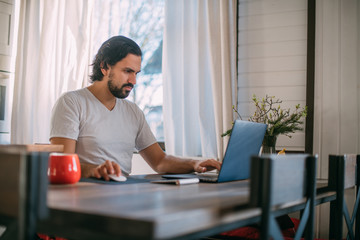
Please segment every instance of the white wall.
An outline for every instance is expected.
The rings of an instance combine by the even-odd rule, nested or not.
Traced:
[[[243,119],[246,119],[254,113],[255,109],[254,105],[251,101],[253,93],[260,97],[265,97],[266,94],[283,100],[282,108],[294,108],[296,104],[300,104],[305,107],[306,99],[306,78],[307,10],[307,0],[239,0],[239,29],[238,37],[239,41],[238,50],[238,109]],[[279,136],[277,143],[277,150],[284,147],[288,150],[296,150],[303,151],[305,148],[305,134],[303,130],[302,132],[293,133],[291,139],[285,136]]]
[[[328,154],[360,153],[360,36],[360,0],[316,0],[316,45],[315,88],[314,137],[314,153],[319,155],[318,177],[328,179]],[[285,106],[292,106],[297,103],[305,105],[306,75],[306,58],[307,0],[240,0],[239,13],[239,29],[238,64],[239,68],[238,83],[238,101],[240,114],[245,118],[255,111],[250,99],[253,93],[259,96],[274,95],[284,100]],[[325,204],[318,207],[317,232],[319,238],[328,238],[329,205]],[[277,149],[284,146],[288,149],[295,150],[304,150],[304,133],[296,133],[293,139],[279,138]],[[354,191],[349,190],[347,194],[347,202],[353,202]]]
[[[347,1],[335,0],[331,1],[317,0],[316,38],[316,67],[315,88],[314,153],[319,153],[321,160],[321,169],[319,174],[321,178],[327,178],[328,164],[328,154],[360,153],[359,129],[360,129],[359,107],[360,103],[359,92],[359,84],[360,80],[359,69],[360,64],[359,59],[359,0],[345,0]]]
[[[325,179],[332,176],[328,176],[328,154],[360,153],[360,91],[359,87],[360,83],[360,72],[359,74],[360,63],[360,1],[356,0],[317,0],[316,21],[316,61],[315,94],[314,137],[314,153],[319,154],[320,165],[318,169],[318,177]],[[329,210],[329,205],[323,205],[318,208],[318,213],[321,217],[319,221],[320,238],[328,238]],[[354,190],[347,191],[347,202],[354,202]]]

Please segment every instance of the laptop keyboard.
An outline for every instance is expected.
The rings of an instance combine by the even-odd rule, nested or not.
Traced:
[[[197,177],[198,176],[201,181],[208,182],[217,182],[218,178],[218,173],[214,172],[207,172],[203,173],[196,173]]]

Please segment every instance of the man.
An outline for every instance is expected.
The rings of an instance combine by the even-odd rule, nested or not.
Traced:
[[[93,84],[86,88],[66,93],[57,100],[52,113],[50,138],[51,144],[64,144],[64,152],[78,154],[80,158],[82,177],[94,177],[109,180],[109,174],[123,175],[127,176],[131,170],[131,160],[134,149],[138,150],[140,154],[155,171],[161,173],[172,173],[203,172],[220,168],[221,163],[212,159],[200,161],[191,159],[186,159],[168,155],[162,151],[151,131],[142,112],[137,105],[125,99],[129,94],[136,83],[136,75],[140,72],[142,52],[138,45],[130,39],[123,36],[117,36],[111,38],[102,44],[93,62],[93,72],[90,78]]]

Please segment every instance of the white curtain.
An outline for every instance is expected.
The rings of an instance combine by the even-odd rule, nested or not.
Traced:
[[[56,99],[64,92],[86,86],[88,81],[90,31],[91,16],[93,1],[81,0],[20,0],[19,29],[16,64],[11,134],[11,142],[18,144],[47,143],[49,139],[49,130],[51,111]]]
[[[221,137],[222,133],[231,128],[233,119],[232,107],[236,102],[236,0],[225,1],[213,0],[187,0],[181,1],[165,0],[165,22],[163,51],[164,123],[165,140],[167,153],[182,156],[191,156],[214,157],[222,160],[224,150],[227,140]]]

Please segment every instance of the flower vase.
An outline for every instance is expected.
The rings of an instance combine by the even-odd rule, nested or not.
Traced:
[[[262,145],[262,154],[276,154],[276,149],[275,149],[277,138],[277,136],[271,136],[265,135],[264,138]]]

